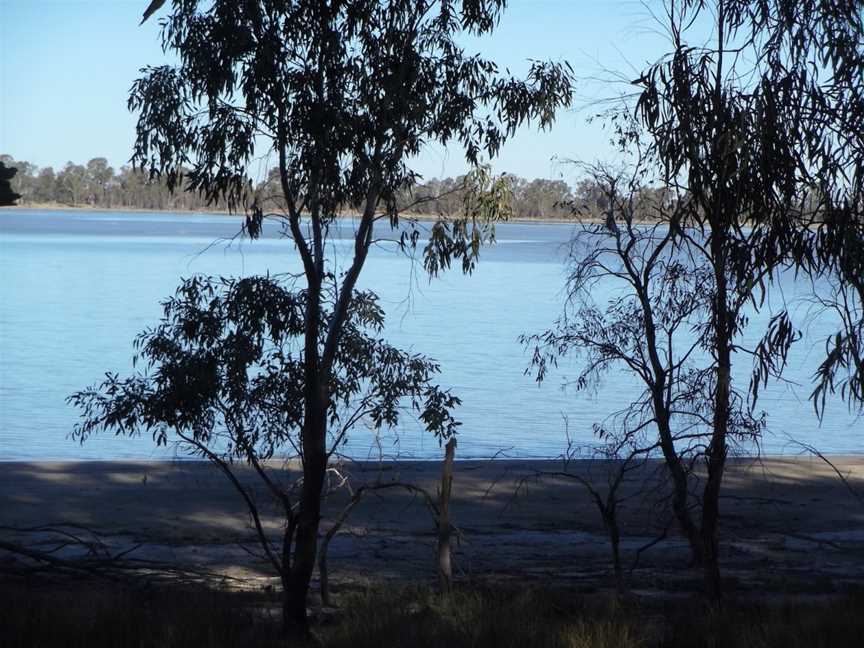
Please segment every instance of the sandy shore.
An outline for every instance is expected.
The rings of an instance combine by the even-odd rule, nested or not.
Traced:
[[[248,518],[241,499],[217,470],[207,464],[192,462],[6,462],[0,466],[0,537],[18,541],[25,536],[11,528],[66,524],[87,526],[118,550],[144,542],[137,554],[180,562],[192,562],[233,574],[266,577],[266,566],[240,546],[253,546]],[[864,584],[864,501],[855,498],[827,464],[816,458],[734,460],[728,473],[723,500],[723,557],[725,572],[738,589],[831,590],[849,583]],[[460,574],[566,581],[594,588],[608,581],[609,551],[601,520],[584,487],[566,478],[537,478],[540,472],[561,470],[561,462],[500,460],[456,462],[452,517],[464,536],[455,557]],[[434,525],[422,499],[397,489],[374,494],[357,507],[330,549],[333,578],[433,576]],[[657,496],[643,497],[645,479],[665,493],[652,475],[658,464],[636,477],[625,493],[636,495],[621,509],[624,560],[629,567],[639,548],[661,534],[668,521],[667,507],[656,502]],[[637,588],[690,588],[699,576],[679,566],[687,563],[687,550],[673,526],[666,538],[641,554],[633,578]],[[401,462],[386,464],[355,464],[349,467],[353,484],[398,481],[416,484],[434,493],[441,468],[437,462]],[[864,457],[831,457],[832,461],[859,493],[864,493]],[[604,484],[605,465],[574,461],[567,469]],[[346,503],[347,493],[340,490],[326,501],[324,529]],[[267,516],[267,530],[278,534],[280,519]],[[257,496],[266,512],[272,510],[260,489]],[[254,484],[254,476],[241,468],[241,478]]]

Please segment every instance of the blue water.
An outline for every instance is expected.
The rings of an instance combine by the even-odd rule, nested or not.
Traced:
[[[259,241],[228,240],[238,231],[240,219],[223,216],[92,212],[3,211],[0,219],[0,460],[51,459],[147,459],[172,457],[175,449],[155,449],[149,437],[130,439],[101,434],[81,446],[68,438],[77,414],[64,400],[70,393],[98,381],[106,371],[128,372],[133,336],[160,318],[159,300],[174,292],[179,277],[196,273],[238,275],[299,270],[291,244],[272,229]],[[362,276],[361,285],[377,291],[388,314],[387,336],[392,342],[432,356],[442,364],[441,382],[462,397],[459,455],[463,458],[492,456],[557,457],[566,447],[563,417],[568,417],[569,433],[577,443],[591,442],[592,425],[627,403],[637,386],[625,372],[610,373],[594,393],[577,393],[560,388],[563,377],[575,375],[578,365],[567,362],[540,387],[523,373],[530,357],[517,340],[519,334],[538,332],[551,325],[560,312],[565,271],[563,261],[573,226],[562,224],[505,224],[498,228],[498,245],[483,252],[481,261],[471,278],[453,271],[430,283],[418,267],[386,243],[374,249]],[[792,354],[786,384],[772,386],[760,399],[760,407],[769,412],[769,428],[761,447],[765,454],[795,453],[789,435],[832,453],[864,452],[861,426],[840,402],[831,403],[821,427],[808,401],[809,381],[833,322],[813,315],[807,318],[806,336]],[[415,424],[406,423],[396,432],[377,439],[364,428],[356,431],[347,449],[356,457],[424,458],[439,455],[438,444]],[[782,287],[788,300],[803,290],[789,277]],[[752,319],[754,333],[763,329],[771,314],[769,309]],[[746,358],[740,358],[736,376],[740,381],[750,372]],[[338,257],[346,261],[347,241],[334,242]]]

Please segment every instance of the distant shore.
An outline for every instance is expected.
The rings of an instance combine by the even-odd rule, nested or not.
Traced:
[[[251,542],[248,515],[240,498],[217,469],[205,462],[94,461],[90,462],[0,462],[0,532],[0,536],[16,538],[11,529],[68,523],[95,530],[122,548],[144,542],[146,555],[169,555],[218,565],[239,574],[266,576],[267,570],[237,545]],[[769,584],[782,575],[784,580],[833,577],[864,583],[864,502],[853,496],[831,467],[816,458],[731,459],[721,502],[723,562],[726,572]],[[466,460],[456,464],[451,515],[464,538],[456,556],[459,568],[476,574],[518,575],[532,574],[554,579],[581,580],[601,577],[610,555],[602,521],[587,491],[573,480],[540,477],[542,472],[562,470],[560,460]],[[356,575],[387,573],[399,578],[433,570],[434,524],[420,497],[390,488],[360,503],[331,549],[338,568]],[[383,463],[359,463],[348,466],[355,484],[397,481],[415,484],[435,494],[441,467],[436,460]],[[630,561],[634,551],[660,532],[668,511],[635,500],[621,509],[622,550]],[[668,537],[640,559],[647,579],[676,579],[688,561],[687,548],[672,525]],[[864,456],[830,457],[855,491],[864,493]],[[322,526],[326,530],[349,497],[344,490],[326,499]],[[602,463],[572,462],[567,469],[583,476],[592,474],[603,490]],[[267,530],[277,536],[282,519],[272,514],[268,496],[258,490]],[[240,479],[254,485],[256,476],[240,466]]]
[[[237,215],[237,212],[216,209],[210,210],[168,209],[149,209],[133,207],[109,207],[78,205],[72,205],[61,203],[29,203],[25,205],[4,206],[0,208],[0,212],[5,211],[54,211],[85,212],[110,212],[188,214],[232,216]]]
[[[29,203],[31,204],[0,207],[0,214],[4,211],[28,211],[93,212],[107,213],[115,212],[190,215],[239,216],[241,212],[231,212],[227,210],[217,210],[147,209],[132,207],[107,207],[68,205],[60,203]],[[517,224],[560,224],[595,223],[595,220],[558,218],[514,218],[501,222]],[[428,222],[436,220],[435,216],[428,214],[415,214],[405,213],[403,218],[413,218],[419,221]],[[358,214],[341,214],[342,219],[356,218]]]

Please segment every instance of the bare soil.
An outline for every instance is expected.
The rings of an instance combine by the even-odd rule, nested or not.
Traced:
[[[270,583],[267,565],[257,554],[244,503],[216,468],[201,462],[114,462],[0,462],[0,539],[37,544],[51,535],[31,529],[45,525],[73,525],[95,531],[112,552],[135,548],[136,556],[202,567],[245,579],[256,587]],[[816,458],[733,460],[724,484],[722,538],[723,566],[730,590],[757,597],[766,594],[824,595],[864,585],[864,457],[830,457],[847,481],[845,485],[830,466]],[[459,578],[516,579],[595,590],[610,586],[610,551],[601,518],[583,486],[562,477],[542,478],[540,473],[562,470],[561,462],[498,460],[456,462],[451,515],[461,534],[454,562]],[[422,498],[397,488],[368,494],[330,545],[330,572],[335,585],[385,579],[434,579],[435,524]],[[651,464],[624,489],[631,497],[621,510],[622,555],[631,575],[633,588],[647,595],[686,593],[699,588],[699,572],[689,567],[687,547],[668,518],[661,464]],[[394,481],[412,483],[435,493],[441,470],[438,462],[356,463],[346,467],[353,485]],[[566,470],[591,477],[602,487],[609,466],[598,462],[572,462]],[[327,498],[322,533],[348,501],[344,487]],[[266,517],[267,530],[277,536],[282,524],[277,515]],[[256,493],[263,510],[274,512],[263,490]],[[254,474],[240,467],[241,478],[254,485]],[[0,552],[0,562],[19,559]],[[283,472],[286,480],[295,475],[290,466]],[[665,537],[643,552],[639,549],[661,537]]]

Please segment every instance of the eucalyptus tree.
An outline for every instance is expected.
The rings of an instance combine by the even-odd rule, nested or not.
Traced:
[[[87,180],[89,191],[89,197],[92,202],[101,206],[109,206],[109,184],[114,177],[114,170],[108,163],[107,159],[103,157],[98,157],[88,161],[86,165]]]
[[[83,442],[99,430],[129,436],[150,432],[157,446],[176,445],[181,451],[214,463],[244,500],[263,558],[283,582],[285,623],[296,623],[292,555],[306,478],[273,458],[287,451],[305,464],[305,379],[306,289],[296,289],[294,281],[263,276],[240,279],[217,279],[198,275],[182,282],[175,295],[163,302],[164,314],[159,324],[142,332],[135,340],[137,372],[127,377],[107,373],[105,381],[70,396],[69,400],[83,415],[72,436]],[[453,436],[458,425],[451,414],[460,399],[433,383],[440,366],[428,358],[392,347],[381,338],[385,318],[374,292],[354,290],[333,361],[325,415],[328,422],[325,458],[337,456],[352,429],[359,425],[375,430],[396,428],[404,415],[415,415],[426,430],[440,440]],[[244,462],[251,467],[259,485],[278,507],[283,530],[280,541],[274,542],[266,527],[266,511],[257,492],[237,469],[235,462]]]
[[[49,202],[55,200],[56,188],[56,175],[52,167],[41,167],[34,181],[34,193],[33,191],[34,200],[41,202]]]
[[[817,214],[815,243],[812,247],[814,259],[796,257],[797,263],[827,279],[831,293],[816,297],[835,314],[840,323],[838,330],[824,341],[826,354],[815,375],[816,385],[811,397],[819,417],[824,416],[825,394],[839,392],[853,410],[864,412],[864,237],[864,58],[864,3],[860,0],[833,0],[826,2],[807,1],[802,3],[783,2],[773,12],[765,7],[754,13],[750,23],[764,32],[769,54],[768,66],[775,78],[781,78],[792,88],[781,119],[799,124],[794,130],[799,139],[799,178],[813,187],[808,198],[811,210]]]
[[[24,202],[31,200],[34,192],[34,176],[36,168],[33,164],[22,160],[16,160],[11,156],[7,154],[0,154],[0,164],[3,164],[5,168],[2,180],[8,183],[9,189],[17,196],[13,200],[20,200]]]
[[[486,36],[496,28],[506,0],[174,0],[162,21],[162,46],[177,58],[176,65],[145,68],[131,90],[128,107],[139,114],[133,162],[176,187],[184,174],[188,188],[233,207],[247,206],[246,232],[254,238],[268,218],[280,223],[302,265],[303,372],[291,378],[302,381],[299,445],[303,474],[290,546],[293,551],[285,583],[285,620],[287,629],[306,633],[306,596],[315,561],[322,491],[327,465],[328,413],[335,396],[334,373],[357,285],[371,246],[390,233],[406,251],[421,245],[420,225],[401,218],[397,199],[401,190],[413,185],[418,177],[409,161],[430,141],[462,148],[469,166],[479,169],[482,159],[494,156],[504,141],[526,122],[549,127],[558,108],[571,102],[571,73],[565,64],[533,62],[525,80],[500,73],[494,62],[466,53],[458,40],[464,35]],[[472,271],[482,244],[492,236],[495,220],[505,214],[506,187],[478,169],[467,176],[471,185],[458,218],[441,218],[430,229],[421,256],[431,275],[449,267],[454,260],[465,271]],[[247,202],[251,183],[249,169],[256,156],[276,159],[281,195],[274,203]],[[352,257],[342,272],[328,243],[335,219],[346,212],[354,214]]]
[[[645,190],[664,177],[651,158],[640,153],[631,168],[615,169],[601,165],[589,167],[587,183],[593,188],[591,201],[574,202],[575,215],[582,221],[571,245],[565,310],[552,329],[522,339],[533,350],[532,369],[541,383],[564,356],[579,358],[579,372],[569,384],[578,391],[596,388],[607,371],[626,370],[637,382],[632,399],[594,428],[599,442],[619,460],[613,475],[621,478],[652,456],[661,456],[668,477],[671,514],[688,543],[694,563],[703,568],[711,581],[718,569],[716,554],[710,553],[710,537],[705,538],[705,515],[712,515],[712,491],[700,490],[700,465],[709,460],[715,435],[713,415],[717,363],[712,336],[713,302],[710,289],[714,271],[709,261],[692,252],[682,225],[699,206],[688,192],[668,192],[663,200],[657,200],[655,192]],[[753,415],[744,395],[731,390],[725,439],[746,449],[762,432],[765,418]],[[628,147],[639,149],[635,130],[624,136]],[[605,504],[604,515],[615,515],[615,507]],[[609,497],[614,501],[614,479],[610,481]],[[597,221],[597,204],[603,204],[602,218]]]
[[[708,591],[715,597],[720,597],[717,563],[720,490],[724,473],[732,411],[732,366],[747,319],[742,309],[749,303],[758,309],[765,297],[767,286],[783,268],[795,267],[818,272],[849,264],[848,256],[861,257],[861,197],[864,150],[860,136],[864,105],[862,2],[855,0],[666,0],[661,19],[671,41],[672,51],[633,82],[639,89],[636,113],[651,139],[653,152],[664,170],[665,182],[690,196],[695,207],[681,224],[688,248],[702,258],[712,270],[706,288],[711,294],[711,326],[706,332],[714,362],[712,436],[705,455],[706,471],[702,525]],[[757,350],[750,392],[751,405],[755,403],[760,386],[782,369],[795,332],[785,311],[775,318]]]
[[[59,171],[56,178],[57,196],[60,201],[72,205],[77,205],[82,203],[87,197],[87,173],[85,167],[79,164],[75,164],[70,161]]]
[[[858,260],[844,259],[836,264],[842,281],[830,287],[830,294],[817,296],[816,300],[822,308],[836,316],[841,324],[839,330],[827,338],[825,344],[826,354],[816,371],[816,385],[811,395],[818,416],[824,416],[826,401],[829,395],[838,393],[848,404],[850,409],[864,416],[864,269],[861,262],[861,255],[856,252]]]

